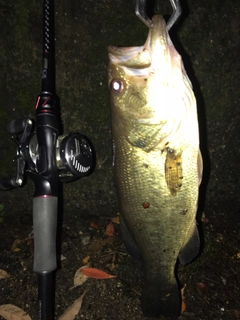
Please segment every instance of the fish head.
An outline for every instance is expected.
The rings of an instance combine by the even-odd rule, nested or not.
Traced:
[[[164,19],[159,15],[153,16],[153,23],[148,35],[146,42],[143,46],[133,47],[120,47],[108,46],[109,62],[109,67],[108,71],[109,77],[109,87],[111,95],[111,103],[113,111],[120,119],[128,121],[137,121],[141,123],[152,124],[156,124],[165,123],[174,117],[179,120],[185,112],[185,108],[183,96],[183,92],[186,86],[191,89],[191,84],[185,72],[181,57],[175,49],[169,36]],[[194,95],[190,97],[194,99]]]

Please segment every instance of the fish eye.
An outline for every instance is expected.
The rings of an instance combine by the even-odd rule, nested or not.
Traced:
[[[113,79],[110,84],[110,88],[112,92],[119,93],[121,93],[123,91],[124,87],[123,82],[119,79]]]

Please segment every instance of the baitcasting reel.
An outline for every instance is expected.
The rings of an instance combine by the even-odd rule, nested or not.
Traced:
[[[59,174],[59,178],[61,182],[67,182],[86,176],[92,172],[94,165],[94,159],[93,148],[89,140],[85,136],[78,133],[71,133],[67,135],[58,136],[55,144],[56,146],[56,163]],[[33,124],[32,120],[24,118],[22,119],[12,120],[7,126],[7,131],[13,135],[13,139],[17,145],[17,155],[15,159],[17,166],[16,173],[16,177],[1,180],[0,189],[10,189],[14,187],[20,187],[23,183],[25,167],[27,166],[26,170],[29,172],[40,173],[38,164],[39,152],[37,137],[36,133],[32,132]],[[16,137],[22,133],[21,137]]]

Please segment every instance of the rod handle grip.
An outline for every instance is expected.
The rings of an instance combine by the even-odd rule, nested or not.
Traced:
[[[33,219],[34,241],[34,258],[33,271],[40,274],[54,271],[57,267],[56,239],[57,227],[58,200],[59,198],[52,196],[41,196],[33,198]]]

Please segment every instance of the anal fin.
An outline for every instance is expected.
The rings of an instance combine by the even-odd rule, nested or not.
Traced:
[[[189,229],[189,234],[186,242],[181,249],[178,257],[181,264],[186,264],[193,260],[197,255],[199,251],[200,247],[200,241],[199,234],[196,221],[194,219],[194,221],[190,230]]]

